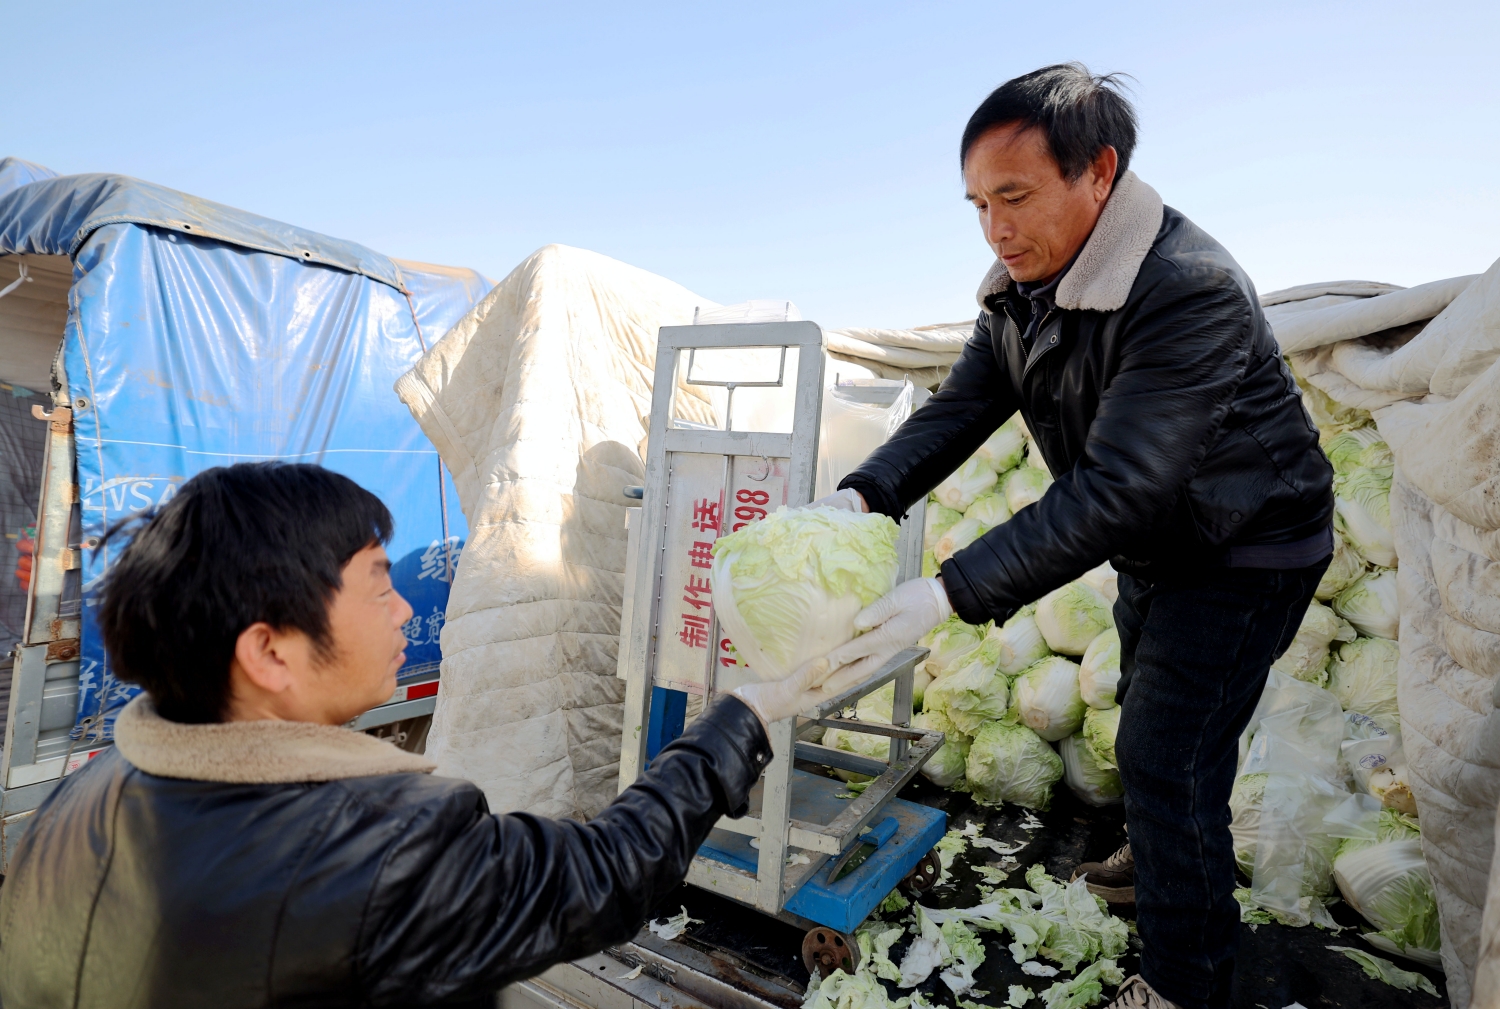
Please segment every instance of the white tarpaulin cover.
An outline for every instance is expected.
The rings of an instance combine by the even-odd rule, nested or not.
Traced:
[[[1455,278],[1406,290],[1356,290],[1357,285],[1309,285],[1302,297],[1268,296],[1267,316],[1299,375],[1340,404],[1370,411],[1397,462],[1389,506],[1399,563],[1400,625],[1399,701],[1403,734],[1422,830],[1422,844],[1438,900],[1449,995],[1454,1008],[1500,1005],[1499,907],[1484,912],[1494,853],[1496,811],[1500,793],[1500,719],[1494,695],[1500,672],[1500,267],[1499,262],[1482,276]]]
[[[452,590],[442,634],[442,686],[427,747],[441,774],[467,778],[482,786],[493,808],[556,816],[593,815],[615,795],[624,684],[616,676],[626,542],[624,486],[642,483],[657,332],[662,325],[691,325],[696,309],[716,306],[673,282],[594,253],[553,245],[528,257],[402,378],[395,387],[453,474],[470,533]],[[828,367],[847,378],[912,376],[919,384],[935,384],[955,357],[971,327],[966,324],[915,330],[827,331],[830,357],[853,365]],[[682,385],[677,415],[714,424],[714,404]]]

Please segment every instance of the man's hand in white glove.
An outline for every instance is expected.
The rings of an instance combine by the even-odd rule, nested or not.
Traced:
[[[858,492],[851,488],[844,488],[810,503],[807,507],[811,508],[820,507],[829,507],[859,513],[868,513],[869,509],[864,499]]]
[[[823,684],[821,693],[831,696],[866,679],[900,651],[915,644],[919,638],[952,615],[953,610],[941,581],[936,578],[921,578],[907,581],[859,612],[854,620],[856,629],[866,632],[830,652],[827,657],[830,667],[836,671]]]
[[[818,687],[832,668],[825,657],[808,662],[786,678],[778,681],[748,683],[735,688],[731,693],[751,707],[768,727],[772,723],[799,713],[813,706],[826,696]]]

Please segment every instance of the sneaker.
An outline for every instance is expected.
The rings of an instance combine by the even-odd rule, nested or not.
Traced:
[[[1181,1009],[1178,1005],[1166,999],[1159,994],[1139,975],[1132,975],[1121,985],[1114,1000],[1104,1009]]]
[[[1087,889],[1112,904],[1130,904],[1135,902],[1135,890],[1133,878],[1134,864],[1130,843],[1126,844],[1102,862],[1087,862],[1078,866],[1071,875],[1070,882],[1084,877],[1087,881]]]

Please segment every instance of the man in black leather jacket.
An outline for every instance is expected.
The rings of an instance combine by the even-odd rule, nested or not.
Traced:
[[[0,1002],[14,1009],[317,1006],[491,1005],[499,987],[633,936],[664,894],[682,880],[694,853],[720,815],[744,815],[749,790],[771,757],[765,724],[807,707],[815,665],[783,681],[719,698],[612,804],[587,824],[514,813],[490,815],[483,794],[471,783],[431,776],[432,762],[342,725],[392,695],[411,609],[392,586],[383,545],[391,534],[391,517],[379,500],[342,476],[314,466],[246,464],[203,472],[144,525],[115,560],[100,608],[100,627],[116,673],[147,688],[118,716],[115,746],[63,781],[31,819],[0,892]]]
[[[824,502],[900,516],[973,453],[997,427],[1019,412],[1056,481],[1040,500],[943,562],[939,578],[907,582],[857,618],[870,632],[829,654],[834,667],[851,662],[852,679],[954,612],[971,624],[1005,620],[1020,608],[1109,559],[1120,575],[1114,614],[1122,645],[1118,755],[1131,843],[1103,864],[1080,866],[1094,892],[1137,905],[1144,978],[1130,979],[1117,1006],[1227,1006],[1238,922],[1228,804],[1240,735],[1254,709],[1273,660],[1290,644],[1332,551],[1332,473],[1247,276],[1224,249],[1126,169],[1135,140],[1135,113],[1110,81],[1075,64],[1044,68],[998,88],[971,117],[960,152],[965,182],[997,260],[982,283],[975,332],[938,390]]]

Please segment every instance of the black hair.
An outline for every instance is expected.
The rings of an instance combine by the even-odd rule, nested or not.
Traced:
[[[1051,153],[1068,183],[1076,182],[1105,146],[1114,146],[1118,156],[1115,181],[1126,171],[1137,140],[1138,120],[1133,106],[1121,93],[1123,74],[1094,75],[1080,62],[1047,66],[1005,82],[983,101],[969,119],[962,136],[960,155],[961,171],[972,145],[993,128],[1013,124],[1044,129]]]
[[[313,464],[245,463],[205,470],[184,483],[176,496],[150,516],[125,521],[110,530],[105,542],[123,533],[133,536],[108,570],[98,609],[98,625],[117,678],[142,685],[163,717],[182,723],[222,722],[230,697],[229,673],[237,639],[247,627],[262,621],[280,630],[297,629],[308,635],[321,655],[330,654],[328,606],[342,584],[342,571],[354,554],[371,545],[388,542],[393,531],[393,517],[380,499],[348,478]]]

